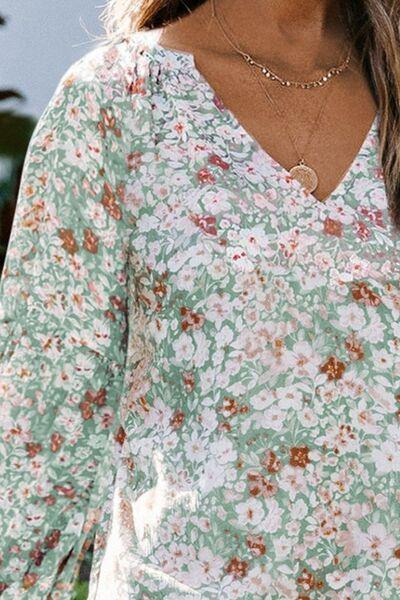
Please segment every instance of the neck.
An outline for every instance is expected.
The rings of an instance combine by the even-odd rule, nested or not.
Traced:
[[[280,29],[285,30],[294,31],[299,27],[312,29],[316,31],[327,28],[332,20],[336,17],[340,8],[340,2],[333,0],[270,0],[266,3],[261,1],[253,0],[249,0],[258,11],[263,11],[265,16],[271,18]]]
[[[338,59],[342,53],[346,32],[340,18],[342,11],[342,0],[267,0],[214,0],[217,16],[229,26],[228,34],[234,33],[234,39],[244,49],[261,58],[268,56],[275,65],[292,65],[295,72],[299,68],[323,68],[327,65],[331,65],[333,59]]]

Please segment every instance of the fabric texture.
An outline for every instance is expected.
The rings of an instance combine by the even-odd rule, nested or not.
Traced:
[[[196,67],[193,55],[164,48],[145,35],[135,34],[127,40],[98,47],[71,66],[60,81],[33,134],[25,161],[15,217],[0,288],[0,591],[3,600],[70,599],[83,552],[95,538],[89,600],[281,599],[394,600],[400,595],[400,240],[390,221],[378,150],[378,114],[344,178],[324,203],[305,192],[238,122]]]

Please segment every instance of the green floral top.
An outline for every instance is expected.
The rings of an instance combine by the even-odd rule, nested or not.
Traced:
[[[241,125],[197,69],[192,55],[163,47],[138,32],[127,40],[106,44],[90,51],[65,72],[38,124],[30,142],[0,290],[0,527],[0,588],[3,600],[69,600],[80,560],[95,535],[95,546],[89,600],[289,599],[394,600],[400,596],[400,238],[390,222],[378,151],[378,115],[342,181],[325,202],[319,202],[270,157]]]

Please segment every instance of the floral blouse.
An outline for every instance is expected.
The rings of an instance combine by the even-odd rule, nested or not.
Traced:
[[[136,33],[129,39],[100,45],[66,70],[38,123],[29,146],[0,289],[0,587],[2,600],[73,599],[73,585],[82,557],[94,539],[89,600],[289,599],[392,600],[400,597],[400,237],[390,222],[378,146],[379,112],[343,180],[323,203],[307,192],[247,132],[200,73],[191,54],[165,48],[146,34]]]

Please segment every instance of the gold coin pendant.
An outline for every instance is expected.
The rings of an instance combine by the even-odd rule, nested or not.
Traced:
[[[293,178],[300,182],[300,183],[307,192],[311,193],[317,188],[318,184],[318,177],[314,169],[303,163],[296,165],[290,169],[290,173]]]

